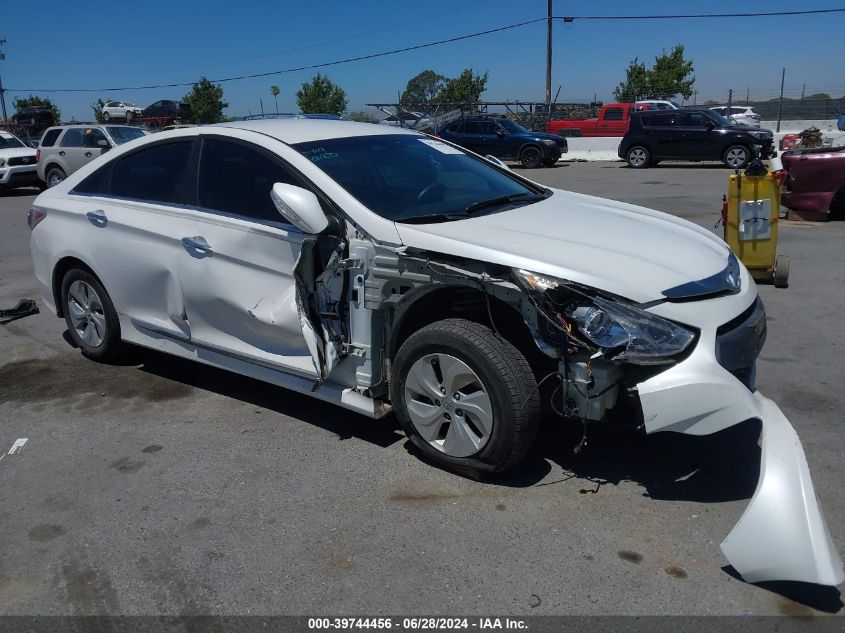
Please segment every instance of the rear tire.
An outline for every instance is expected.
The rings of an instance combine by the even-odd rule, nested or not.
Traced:
[[[542,151],[538,147],[530,146],[523,149],[520,155],[520,161],[523,167],[527,169],[539,168],[543,163]]]
[[[68,329],[75,344],[88,359],[104,362],[111,361],[118,357],[123,350],[118,315],[108,294],[98,279],[88,271],[80,269],[70,269],[62,279],[61,294],[62,307]]]
[[[646,168],[650,165],[652,158],[648,149],[643,146],[633,146],[628,151],[626,155],[626,160],[629,166],[634,169],[642,169]]]
[[[484,325],[462,319],[452,318],[433,323],[417,331],[403,343],[392,364],[391,399],[398,419],[412,444],[429,460],[449,469],[485,473],[506,471],[519,463],[534,444],[541,417],[540,397],[535,377],[527,360],[512,344],[496,335]]]

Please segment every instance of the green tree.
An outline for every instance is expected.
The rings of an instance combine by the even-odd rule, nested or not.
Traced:
[[[103,122],[103,109],[105,104],[104,99],[98,98],[96,102],[92,103],[91,106],[96,122],[101,123]]]
[[[424,70],[412,78],[408,81],[405,89],[400,98],[400,102],[404,104],[419,103],[427,103],[434,100],[445,86],[448,79],[442,75],[436,73],[432,70]]]
[[[445,85],[440,91],[437,96],[437,101],[450,103],[471,103],[479,101],[481,95],[486,89],[486,85],[490,74],[486,71],[482,74],[477,74],[473,72],[472,68],[467,68],[457,78],[451,79],[447,79]]]
[[[810,95],[809,95],[805,98],[811,100],[818,99],[830,99],[832,98],[830,94],[826,93],[815,93]]]
[[[303,83],[301,88],[296,94],[298,107],[302,113],[323,113],[340,114],[346,109],[347,99],[345,91],[330,80],[327,76],[325,77],[318,73],[310,82]]]
[[[640,62],[636,58],[630,62],[626,72],[626,77],[625,81],[619,83],[614,92],[615,99],[619,102],[633,102],[648,94],[650,90],[650,77],[649,72],[644,63]]]
[[[48,108],[52,111],[54,119],[54,123],[59,123],[61,119],[61,113],[57,106],[48,98],[44,98],[30,95],[26,97],[18,97],[13,100],[13,105],[16,111],[20,112],[24,107],[31,106],[39,106]]]
[[[190,106],[194,120],[197,124],[217,123],[223,119],[223,109],[228,107],[228,103],[223,100],[223,89],[220,85],[214,84],[203,76],[183,98],[183,102]]]
[[[722,104],[718,101],[713,99],[707,99],[703,104],[703,105],[708,107],[713,106],[718,106]]]
[[[678,44],[668,53],[664,50],[661,55],[657,56],[653,65],[650,69],[636,58],[631,62],[626,70],[626,79],[615,88],[614,93],[616,100],[630,102],[640,99],[670,99],[679,95],[687,100],[693,93],[693,86],[695,81],[693,61],[684,58],[684,45]]]
[[[358,122],[373,123],[378,123],[378,119],[370,113],[362,111],[356,112],[351,112],[347,115],[350,120]]]
[[[277,115],[278,113],[278,105],[277,98],[280,93],[280,88],[276,85],[272,85],[270,88],[271,95],[274,97],[276,112]]]

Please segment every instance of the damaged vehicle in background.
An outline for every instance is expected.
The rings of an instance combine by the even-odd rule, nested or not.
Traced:
[[[778,406],[755,389],[755,361],[766,336],[765,312],[751,277],[720,239],[689,222],[641,207],[544,187],[445,141],[409,131],[343,121],[257,120],[173,130],[115,148],[37,198],[29,212],[34,271],[47,305],[65,319],[72,339],[88,358],[115,358],[125,341],[247,375],[378,418],[394,410],[411,442],[429,459],[448,468],[489,473],[514,468],[533,445],[544,408],[586,425],[613,422],[651,433],[663,430],[703,436],[756,417],[762,424],[762,465],[759,485],[743,516],[721,546],[728,560],[747,581],[793,580],[835,585],[843,581],[842,564],[819,508],[801,443]]]

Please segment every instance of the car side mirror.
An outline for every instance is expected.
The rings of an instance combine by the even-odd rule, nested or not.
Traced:
[[[319,234],[328,227],[329,221],[322,209],[316,195],[309,191],[300,187],[283,183],[275,183],[270,194],[271,199],[279,212],[287,221],[306,233],[311,234]]]

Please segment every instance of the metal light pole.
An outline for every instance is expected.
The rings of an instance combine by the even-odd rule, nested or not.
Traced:
[[[777,123],[776,132],[780,132],[781,122],[782,116],[783,100],[783,96],[785,76],[785,66],[782,70],[782,79],[781,83],[779,103],[778,110],[778,116]]]
[[[546,105],[550,113],[552,98],[552,81],[551,77],[552,57],[552,30],[553,0],[548,0],[547,34],[547,49],[546,72]]]
[[[2,104],[2,115],[4,120],[6,120],[7,116],[5,100],[5,92],[2,85],[2,77],[0,77],[0,104]],[[0,38],[0,47],[6,43],[6,38]],[[0,61],[5,60],[5,55],[0,51]]]

